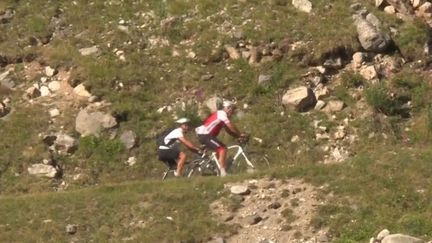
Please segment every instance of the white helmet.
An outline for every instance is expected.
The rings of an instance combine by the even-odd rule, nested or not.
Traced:
[[[222,105],[223,105],[224,108],[233,106],[236,104],[233,102],[228,100],[224,100]]]
[[[176,119],[176,123],[180,124],[184,124],[189,122],[190,120],[187,118],[183,117],[181,118],[177,120]]]

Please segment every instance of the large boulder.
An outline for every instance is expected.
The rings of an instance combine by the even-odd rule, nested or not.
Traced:
[[[31,175],[35,175],[35,176],[52,178],[56,177],[56,176],[58,172],[56,168],[51,165],[43,164],[33,164],[32,166],[28,168],[28,173]]]
[[[76,122],[75,127],[76,131],[82,135],[80,136],[94,135],[98,136],[102,130],[111,128],[116,127],[117,123],[116,119],[112,116],[108,114],[99,111],[91,112],[86,109],[82,109],[78,114],[76,118]]]
[[[299,111],[304,111],[311,107],[315,107],[316,99],[315,95],[311,89],[307,87],[303,86],[297,88],[289,90],[283,95],[282,100],[282,104],[289,108]]]
[[[389,35],[383,32],[377,27],[373,25],[370,21],[366,20],[363,16],[359,15],[354,16],[355,23],[357,30],[358,38],[361,45],[366,51],[377,52],[382,52],[386,50],[389,46],[391,42],[391,39]]]
[[[381,242],[382,243],[423,243],[426,242],[422,240],[411,236],[400,234],[392,234],[385,237],[384,238]]]

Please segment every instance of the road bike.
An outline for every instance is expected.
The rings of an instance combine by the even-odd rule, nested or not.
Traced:
[[[256,169],[254,165],[247,155],[245,150],[248,140],[248,138],[244,139],[240,139],[238,145],[232,145],[227,147],[228,151],[228,155],[226,163],[228,173],[240,172],[245,170],[248,172],[252,172]],[[201,157],[194,160],[189,164],[187,171],[187,177],[195,176],[200,175],[211,175],[220,176],[220,165],[215,152],[210,153],[204,153]]]

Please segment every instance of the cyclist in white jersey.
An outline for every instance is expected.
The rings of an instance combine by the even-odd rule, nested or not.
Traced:
[[[180,145],[181,143],[187,147],[187,148],[196,153],[200,153],[200,149],[191,142],[184,136],[189,130],[189,119],[185,118],[181,118],[175,122],[181,126],[174,129],[166,135],[163,139],[163,144],[158,146],[158,151],[159,159],[165,163],[171,168],[176,168],[176,172],[174,174],[177,176],[181,176],[185,162],[187,157],[186,153],[180,150]]]

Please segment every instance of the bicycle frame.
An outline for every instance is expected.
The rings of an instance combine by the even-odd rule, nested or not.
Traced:
[[[228,147],[227,146],[228,150],[233,149],[237,149],[237,151],[234,156],[233,159],[232,163],[234,164],[239,156],[241,155],[245,160],[248,166],[249,166],[253,169],[255,169],[254,165],[252,163],[248,158],[245,153],[243,147],[239,145],[233,145]],[[211,157],[211,159],[215,162],[216,162],[218,168],[220,171],[220,164],[217,158],[216,153],[217,152],[212,152]]]

